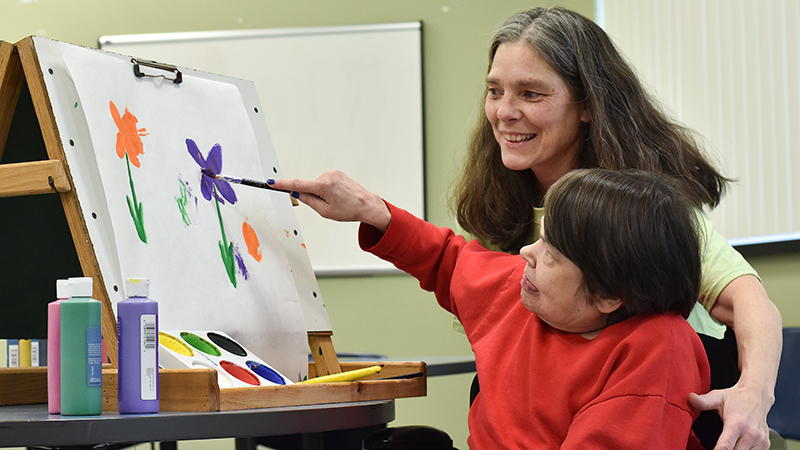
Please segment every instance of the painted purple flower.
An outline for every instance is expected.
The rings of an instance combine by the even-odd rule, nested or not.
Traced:
[[[215,177],[221,173],[222,163],[222,150],[220,144],[214,144],[205,159],[193,139],[186,139],[186,143],[189,153],[201,168],[201,192],[204,198],[210,202],[213,196],[219,222],[222,240],[218,242],[222,260],[229,279],[233,286],[237,287],[236,272],[236,259],[234,253],[234,243],[227,240],[221,212],[220,205],[225,203],[223,198],[233,204],[238,200],[235,193],[227,181]]]
[[[205,159],[196,143],[191,139],[186,139],[186,143],[189,153],[198,164],[203,171],[201,179],[201,193],[206,200],[210,201],[213,195],[220,203],[224,204],[226,200],[232,204],[236,203],[237,199],[236,195],[233,189],[227,181],[211,177],[205,173],[206,171],[215,175],[220,175],[222,166],[222,150],[219,144],[215,144],[209,152]]]

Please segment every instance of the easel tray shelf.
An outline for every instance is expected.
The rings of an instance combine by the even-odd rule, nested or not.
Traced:
[[[426,396],[426,366],[424,362],[341,362],[342,370],[353,370],[374,365],[383,365],[382,371],[378,374],[357,381],[319,384],[298,384],[282,386],[269,386],[220,388],[217,382],[217,373],[212,369],[161,369],[160,374],[160,411],[220,411],[332,403],[378,400]],[[117,409],[117,371],[112,369],[104,371],[103,383],[104,389],[104,410],[113,411]],[[406,379],[382,380],[378,378],[415,373],[422,372],[424,376]],[[309,375],[315,375],[315,369],[313,364],[309,364]]]
[[[223,411],[288,406],[379,400],[426,396],[427,371],[425,362],[358,362],[340,362],[343,372],[381,364],[382,372],[357,381],[319,384],[298,384],[282,386],[268,386],[219,388],[216,370],[204,368],[184,369],[160,369],[160,411]],[[0,368],[0,405],[47,403],[47,367],[32,367],[28,368]],[[109,367],[103,369],[103,411],[117,411],[117,371]],[[405,379],[382,380],[381,378],[412,374],[421,372],[423,376]],[[308,365],[310,378],[316,377],[316,369],[313,363]]]

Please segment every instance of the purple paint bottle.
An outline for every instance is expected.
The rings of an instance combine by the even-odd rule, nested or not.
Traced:
[[[126,299],[117,303],[118,321],[118,409],[120,413],[153,413],[159,411],[158,348],[158,307],[156,302],[147,298],[149,294],[149,280],[144,278],[128,278],[125,285]]]

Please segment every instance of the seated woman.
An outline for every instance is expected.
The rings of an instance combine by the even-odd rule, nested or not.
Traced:
[[[700,259],[696,211],[675,186],[661,175],[646,172],[581,169],[563,176],[546,194],[540,239],[514,255],[486,250],[475,240],[467,241],[449,229],[437,227],[385,202],[338,171],[327,172],[315,181],[273,180],[275,187],[297,191],[297,197],[328,219],[363,222],[359,230],[359,245],[417,278],[423,289],[434,291],[441,306],[456,315],[464,326],[475,355],[481,390],[469,411],[469,448],[569,449],[702,448],[690,428],[699,411],[689,404],[689,393],[706,393],[709,388],[709,366],[697,333],[684,320],[696,302],[700,280]]]

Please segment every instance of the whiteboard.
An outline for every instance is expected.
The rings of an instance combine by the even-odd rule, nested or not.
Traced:
[[[377,25],[106,36],[99,38],[102,49],[253,81],[258,92],[275,149],[286,177],[312,179],[330,169],[340,169],[372,192],[420,217],[425,217],[423,107],[421,22]],[[360,250],[357,244],[357,224],[332,222],[321,218],[302,204],[295,212],[302,231],[316,276],[398,272],[392,265]]]

